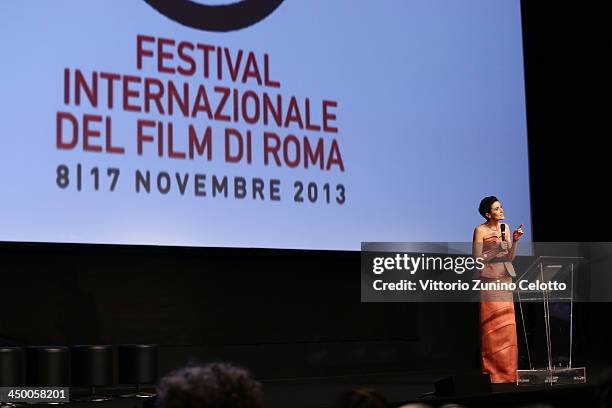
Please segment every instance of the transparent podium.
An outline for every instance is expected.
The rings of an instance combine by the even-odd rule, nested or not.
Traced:
[[[577,266],[584,258],[578,257],[539,256],[517,280],[516,296],[519,305],[529,369],[517,369],[517,385],[553,385],[586,383],[586,367],[573,367],[572,362],[573,340],[573,306],[575,298],[574,275]],[[526,329],[524,308],[531,320],[531,330]]]

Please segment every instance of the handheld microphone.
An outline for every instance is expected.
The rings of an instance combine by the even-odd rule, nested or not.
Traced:
[[[512,263],[507,261],[508,262],[504,262],[504,264],[509,275],[513,277],[516,277],[516,273]],[[501,224],[501,238],[502,242],[507,240],[506,239],[506,233],[505,229],[506,225],[505,224]]]

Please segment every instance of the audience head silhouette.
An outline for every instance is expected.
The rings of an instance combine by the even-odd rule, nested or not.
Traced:
[[[388,408],[389,404],[383,394],[375,390],[367,389],[355,389],[341,394],[336,403],[335,408]]]
[[[226,363],[212,363],[205,366],[189,366],[178,370],[164,377],[158,385],[158,395],[157,408],[165,408],[263,408],[261,385],[253,379],[246,369]]]

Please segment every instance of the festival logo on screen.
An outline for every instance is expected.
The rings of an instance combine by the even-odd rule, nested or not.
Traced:
[[[245,0],[229,4],[215,5],[202,4],[187,0],[145,0],[148,4],[167,17],[185,26],[207,31],[224,32],[242,29],[257,23],[269,16],[284,0]]]
[[[116,58],[129,58],[129,70],[113,71],[114,61],[105,61],[103,66],[84,69],[79,65],[64,67],[62,89],[63,107],[56,112],[55,146],[62,159],[56,168],[55,182],[59,189],[82,191],[129,191],[141,195],[173,195],[195,198],[221,198],[270,202],[289,201],[298,204],[345,205],[348,187],[344,185],[345,164],[340,144],[339,103],[335,98],[299,94],[294,91],[291,83],[283,81],[283,72],[275,68],[272,56],[266,52],[157,35],[149,33],[134,36],[132,54]],[[220,6],[207,6],[183,0],[146,0],[149,4],[180,22],[207,30],[235,30],[255,23],[271,13],[282,1],[248,1]],[[317,75],[304,78],[318,94],[325,93],[326,89],[317,89]],[[327,67],[313,65],[323,76]],[[91,67],[91,61],[83,60],[82,65]]]

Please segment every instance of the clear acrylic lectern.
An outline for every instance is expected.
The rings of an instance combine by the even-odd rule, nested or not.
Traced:
[[[529,369],[517,369],[517,385],[570,384],[586,382],[586,367],[572,367],[573,330],[574,276],[576,268],[583,258],[577,257],[539,256],[517,280],[516,296],[519,305]],[[529,309],[529,314],[535,324],[529,334],[525,325],[524,309]]]

